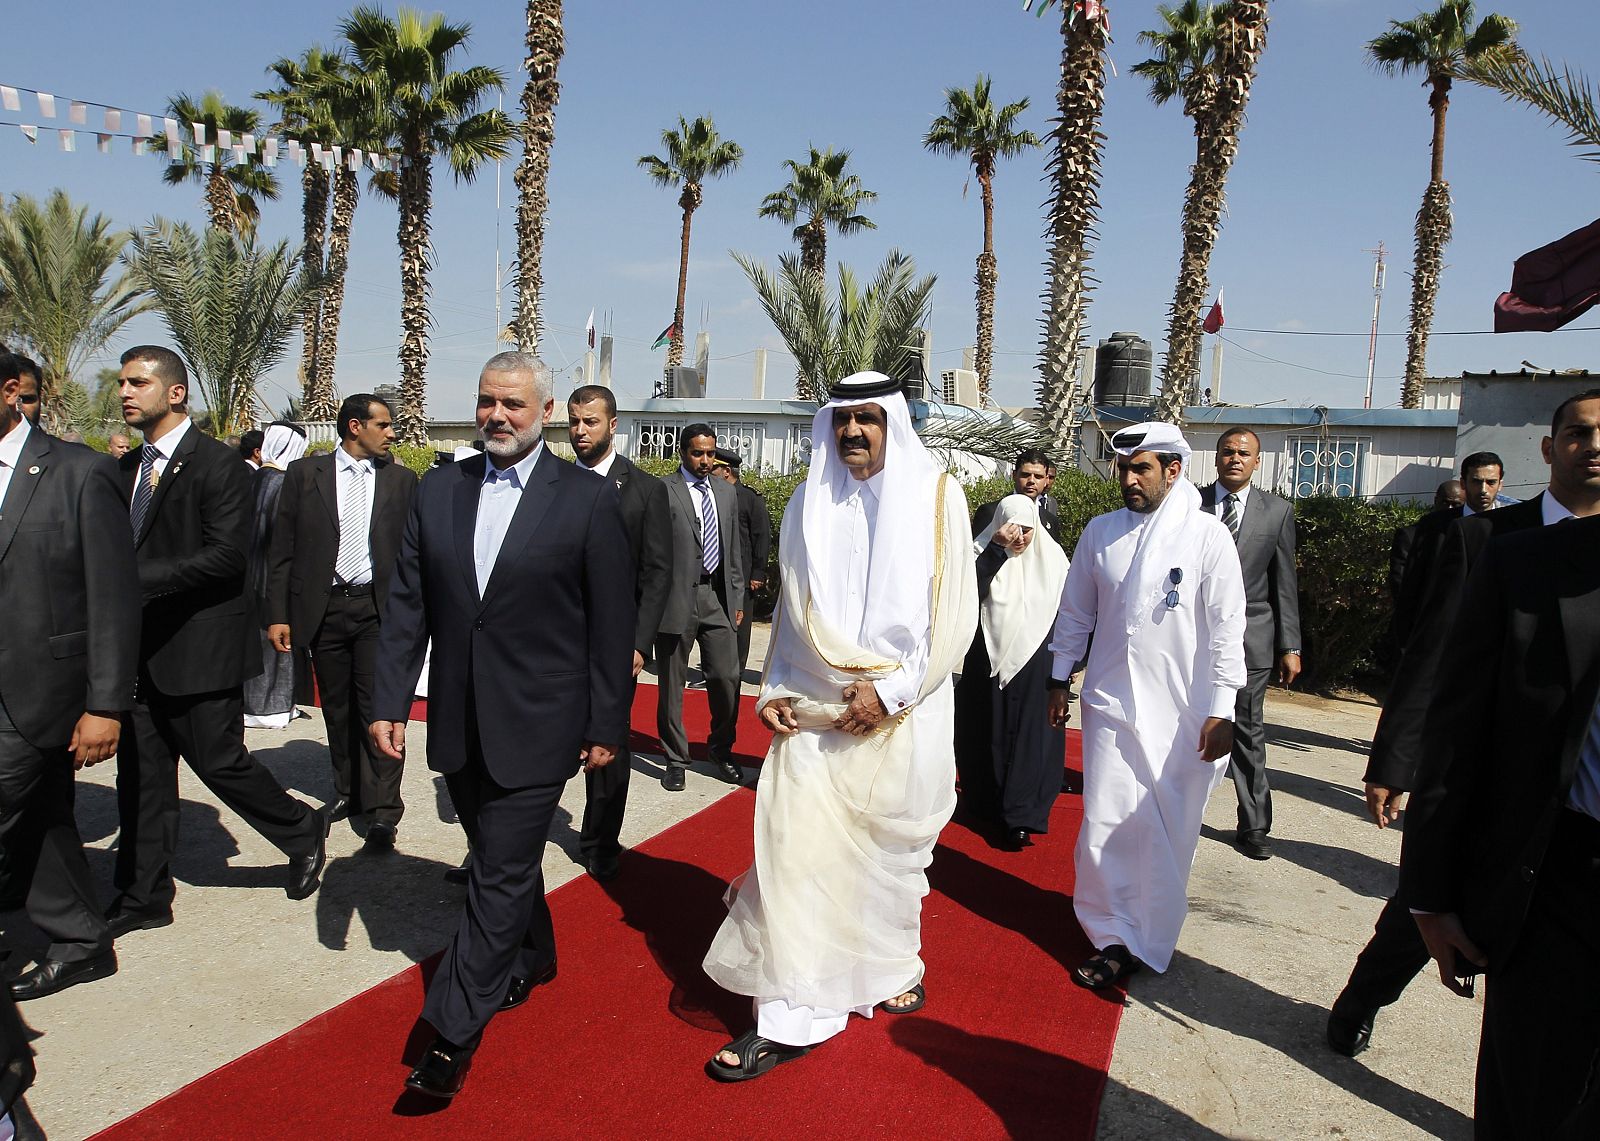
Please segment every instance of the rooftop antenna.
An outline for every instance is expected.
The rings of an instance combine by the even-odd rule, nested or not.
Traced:
[[[1382,296],[1386,274],[1385,256],[1387,251],[1382,240],[1376,248],[1363,251],[1374,253],[1376,258],[1373,281],[1374,305],[1369,342],[1368,366],[1363,408],[1369,409],[1372,407],[1375,359]]]

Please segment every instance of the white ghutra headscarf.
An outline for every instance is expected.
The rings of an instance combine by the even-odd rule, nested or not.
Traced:
[[[1023,494],[1011,494],[1000,500],[990,525],[974,542],[974,554],[982,554],[1000,528],[1011,523],[1032,530],[1032,541],[1020,555],[1007,551],[1007,561],[994,575],[980,609],[980,623],[992,672],[1002,689],[1022,670],[1052,631],[1070,563],[1065,553],[1040,523],[1036,501]]]
[[[1145,517],[1129,572],[1118,586],[1128,636],[1134,635],[1141,629],[1172,585],[1167,579],[1172,568],[1181,564],[1188,545],[1183,538],[1184,525],[1200,508],[1200,495],[1187,476],[1192,450],[1177,426],[1163,422],[1149,422],[1126,427],[1112,436],[1111,445],[1117,455],[1130,457],[1141,452],[1170,453],[1181,457],[1180,473],[1158,508]]]
[[[304,432],[290,425],[274,423],[266,428],[261,449],[261,467],[286,470],[289,464],[305,455],[309,443]]]

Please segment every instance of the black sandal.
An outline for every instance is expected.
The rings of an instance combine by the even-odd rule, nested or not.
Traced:
[[[877,1004],[877,1008],[887,1014],[908,1014],[921,1009],[925,1005],[926,994],[923,984],[918,983],[901,994],[907,993],[915,995],[915,1000],[909,1004],[898,1006],[893,1006],[886,1000]]]
[[[728,1065],[715,1056],[707,1063],[707,1072],[710,1077],[723,1082],[739,1082],[753,1079],[763,1075],[778,1065],[801,1057],[810,1052],[811,1046],[798,1047],[781,1044],[760,1036],[756,1029],[752,1029],[717,1052],[731,1052],[739,1055],[740,1063],[736,1066]]]
[[[1085,962],[1072,970],[1071,978],[1078,985],[1095,991],[1116,985],[1139,970],[1141,964],[1124,945],[1111,945],[1098,952]]]

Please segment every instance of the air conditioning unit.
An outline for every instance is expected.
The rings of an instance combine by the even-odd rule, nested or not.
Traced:
[[[952,369],[941,372],[943,402],[975,409],[979,407],[978,377],[976,371],[964,369]]]
[[[676,366],[667,369],[665,373],[665,387],[664,396],[668,398],[693,399],[703,399],[705,395],[705,386],[703,378],[697,369],[686,366]]]

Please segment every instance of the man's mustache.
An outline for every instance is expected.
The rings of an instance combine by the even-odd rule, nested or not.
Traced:
[[[841,448],[847,449],[858,448],[865,450],[869,450],[869,443],[867,439],[863,434],[856,436],[846,436],[842,437],[840,442]]]

